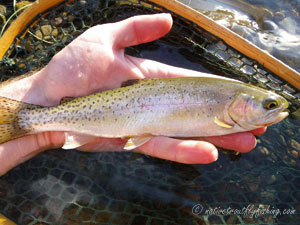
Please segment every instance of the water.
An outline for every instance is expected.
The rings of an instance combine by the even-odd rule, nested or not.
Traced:
[[[123,224],[144,225],[229,224],[299,224],[300,218],[300,165],[299,161],[300,147],[300,121],[288,118],[282,122],[268,128],[267,133],[258,139],[258,146],[248,154],[236,155],[229,151],[220,150],[220,156],[217,162],[207,165],[185,165],[127,152],[117,153],[83,153],[75,151],[53,150],[43,153],[19,166],[0,178],[0,213],[4,214],[21,224]],[[131,54],[186,68],[207,72],[214,72],[213,68],[204,64],[201,60],[190,55],[183,46],[174,45],[163,40],[127,50]],[[241,29],[260,29],[259,24],[251,17],[243,19],[249,23]],[[218,1],[205,1],[207,7],[221,6]],[[232,15],[236,15],[239,8],[235,6],[235,11]],[[251,1],[256,6],[258,1]],[[289,1],[278,1],[284,3]]]
[[[281,0],[276,1],[258,0],[180,0],[185,4],[203,13],[213,19],[218,23],[230,29],[255,44],[259,47],[267,51],[277,58],[298,71],[300,71],[299,58],[300,60],[300,0],[291,1]]]

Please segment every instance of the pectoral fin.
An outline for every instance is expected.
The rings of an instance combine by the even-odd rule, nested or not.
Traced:
[[[137,136],[129,138],[125,146],[124,147],[125,150],[132,150],[142,145],[148,141],[154,136],[150,135],[145,135],[143,136]]]
[[[225,123],[221,121],[216,117],[215,116],[214,121],[215,123],[220,126],[224,128],[228,128],[229,129],[233,127],[234,126]]]
[[[74,132],[65,132],[65,144],[61,147],[64,149],[73,149],[81,146],[88,143],[97,137],[93,136],[78,133]]]

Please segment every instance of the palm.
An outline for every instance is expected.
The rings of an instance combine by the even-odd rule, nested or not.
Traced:
[[[156,39],[162,36],[168,32],[172,22],[164,19],[160,32],[154,32],[155,35],[149,35],[150,31],[145,37],[142,26],[136,25],[135,26],[130,23],[125,24],[124,22],[93,27],[81,35],[70,44],[62,51],[56,55],[45,69],[49,75],[44,79],[48,84],[46,88],[47,93],[52,100],[57,101],[62,97],[67,96],[82,96],[108,89],[119,87],[122,82],[131,79],[143,78],[149,76],[162,76],[164,73],[163,68],[156,71],[149,71],[147,65],[143,66],[144,60],[138,59],[124,54],[124,48],[130,46],[147,41]],[[159,63],[152,62],[151,67],[159,67]],[[126,35],[121,33],[126,25]],[[150,19],[149,23],[153,23]]]

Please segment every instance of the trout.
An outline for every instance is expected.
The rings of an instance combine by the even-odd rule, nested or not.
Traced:
[[[48,131],[65,131],[65,140],[64,149],[71,149],[84,145],[96,137],[119,138],[129,138],[123,149],[131,150],[145,143],[154,136],[189,137],[215,136],[253,130],[257,128],[274,124],[282,120],[289,114],[285,110],[289,107],[286,99],[271,91],[265,90],[252,85],[232,80],[227,80],[220,78],[196,77],[186,77],[182,78],[160,78],[137,80],[123,87],[69,100],[58,105],[47,107],[29,104],[0,96],[0,143],[6,142],[13,139],[27,135]]]

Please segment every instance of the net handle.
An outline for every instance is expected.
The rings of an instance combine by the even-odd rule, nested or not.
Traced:
[[[0,61],[4,56],[17,36],[24,30],[33,19],[38,15],[45,12],[48,9],[55,6],[64,1],[65,0],[39,0],[35,2],[30,6],[23,11],[12,23],[0,39]]]
[[[259,48],[255,45],[228,29],[218,24],[206,16],[199,12],[191,8],[176,0],[150,0],[150,1],[167,9],[193,22],[199,26],[203,28],[212,34],[220,38],[230,46],[252,59],[256,60],[259,63],[295,87],[300,91],[300,73],[285,64],[271,55],[267,52]]]
[[[0,212],[0,224],[3,225],[15,225],[17,224],[13,222],[13,221],[6,217],[2,214]]]

